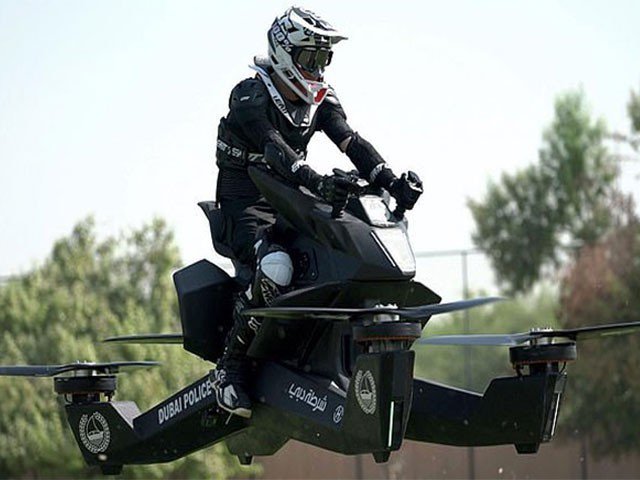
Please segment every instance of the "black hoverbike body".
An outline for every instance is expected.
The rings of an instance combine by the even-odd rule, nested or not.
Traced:
[[[550,439],[550,413],[558,402],[564,377],[556,369],[529,382],[516,377],[492,384],[488,391],[492,399],[485,402],[482,395],[413,379],[414,352],[410,349],[432,314],[448,312],[496,300],[489,298],[439,305],[440,296],[415,280],[415,258],[408,240],[406,219],[397,217],[389,208],[388,197],[379,190],[363,185],[350,200],[341,216],[320,200],[279,180],[267,171],[256,167],[249,169],[254,183],[280,215],[276,227],[277,237],[294,260],[293,290],[277,298],[270,307],[245,312],[263,319],[261,328],[247,353],[256,360],[251,390],[255,413],[249,421],[232,417],[230,425],[238,425],[233,435],[226,438],[229,449],[242,460],[274,453],[291,438],[345,454],[373,453],[377,461],[386,461],[391,451],[399,449],[404,438],[460,445],[518,444],[522,450],[535,450],[540,442]],[[185,349],[214,362],[223,347],[224,334],[230,325],[232,292],[246,284],[246,267],[236,263],[236,280],[210,262],[202,261],[178,271],[174,276],[180,303]],[[233,257],[221,241],[225,235],[220,213],[213,202],[200,203],[210,221],[213,241],[218,253]],[[519,395],[537,399],[537,410],[515,408],[511,402]],[[223,431],[211,438],[212,443],[229,435]],[[502,427],[495,432],[490,431],[495,422]]]

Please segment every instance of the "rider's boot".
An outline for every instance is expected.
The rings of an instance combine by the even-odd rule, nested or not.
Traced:
[[[256,318],[243,316],[240,312],[248,307],[249,303],[245,294],[241,293],[236,298],[233,314],[234,323],[227,336],[223,353],[212,373],[213,381],[213,386],[218,404],[222,409],[245,418],[251,418],[251,401],[246,389],[251,365],[246,353],[251,342],[260,326],[260,322]]]

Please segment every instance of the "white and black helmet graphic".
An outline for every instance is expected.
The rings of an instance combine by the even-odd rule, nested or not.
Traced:
[[[334,44],[347,38],[315,13],[299,7],[291,7],[280,17],[276,18],[268,32],[269,54],[269,60],[276,73],[284,82],[291,89],[308,104],[317,105],[322,102],[326,94],[328,86],[323,79],[324,68],[329,64],[333,53],[331,49]]]

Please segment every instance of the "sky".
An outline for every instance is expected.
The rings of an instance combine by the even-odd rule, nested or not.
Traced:
[[[101,236],[136,228],[158,215],[172,225],[185,264],[204,258],[218,261],[211,248],[208,226],[196,203],[215,196],[214,144],[218,119],[226,114],[229,92],[238,81],[253,75],[248,66],[255,54],[266,54],[266,32],[272,20],[290,5],[284,1],[54,1],[0,0],[0,275],[20,274],[44,260],[56,239],[68,234],[77,221],[93,214]],[[426,190],[416,208],[408,215],[414,251],[448,250],[472,247],[473,220],[465,204],[469,198],[481,198],[488,182],[536,161],[543,130],[552,120],[554,98],[564,91],[583,88],[594,116],[603,117],[612,129],[627,132],[626,104],[631,90],[640,88],[640,1],[430,1],[356,2],[310,0],[299,4],[317,12],[350,37],[335,47],[334,60],[325,74],[343,104],[352,127],[373,144],[397,173],[412,169],[422,177]],[[446,297],[458,296],[461,286],[458,258],[419,261],[419,278]],[[308,161],[319,172],[329,173],[333,167],[350,168],[348,160],[320,133],[310,144]],[[493,289],[485,261],[470,257],[471,288]],[[638,165],[623,166],[623,188],[639,193]]]

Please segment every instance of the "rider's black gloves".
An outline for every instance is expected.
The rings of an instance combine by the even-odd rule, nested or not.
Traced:
[[[412,209],[420,196],[423,192],[422,183],[420,179],[416,173],[410,171],[407,173],[403,173],[399,179],[395,179],[388,188],[389,193],[396,199],[397,204],[401,209],[408,210]]]
[[[347,202],[350,191],[353,186],[352,182],[347,179],[340,176],[333,175],[322,177],[317,187],[317,193],[328,203],[332,205],[344,206]]]

